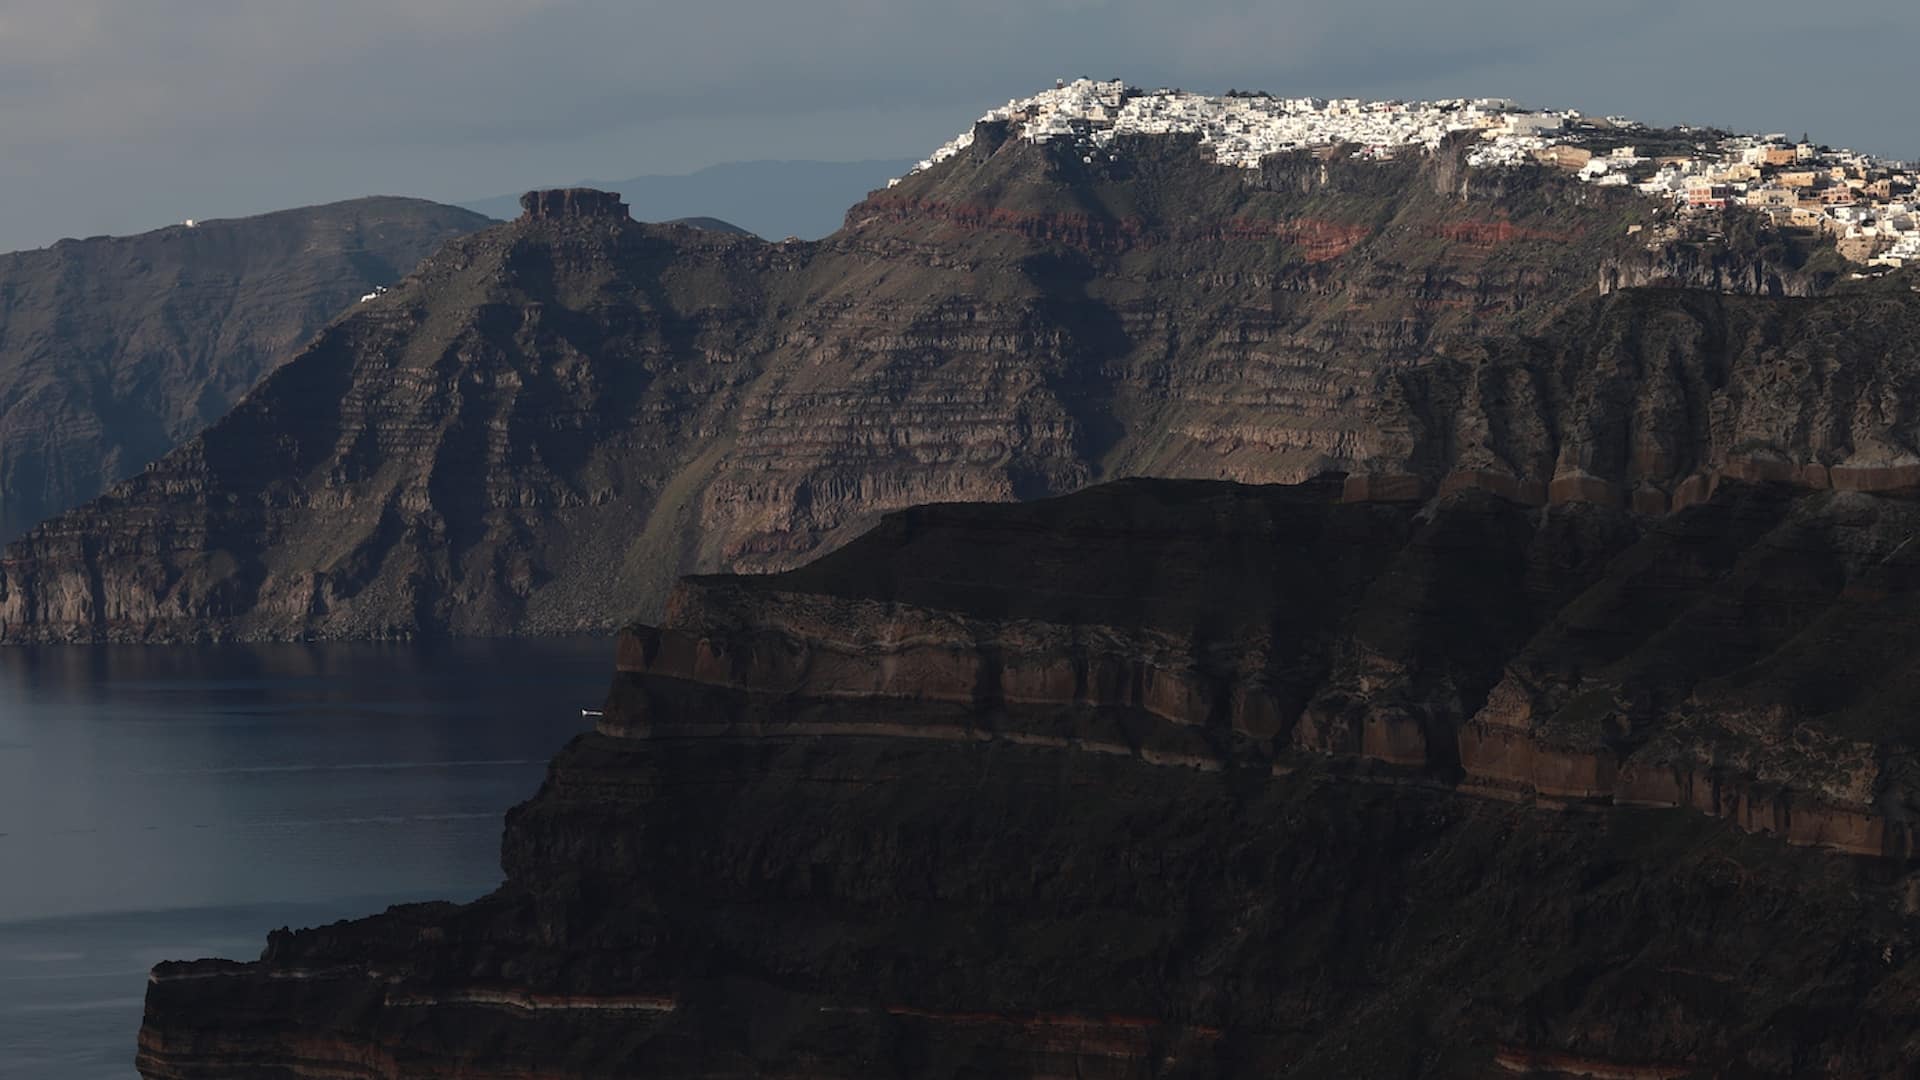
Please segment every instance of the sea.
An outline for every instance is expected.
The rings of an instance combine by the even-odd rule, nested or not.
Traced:
[[[611,671],[611,639],[265,646],[0,648],[0,1076],[57,1080],[129,1080],[148,971],[158,960],[209,957],[256,959],[274,927],[319,925],[422,899],[473,899],[498,886],[503,814],[538,790],[549,757],[587,725],[580,712],[603,699]]]

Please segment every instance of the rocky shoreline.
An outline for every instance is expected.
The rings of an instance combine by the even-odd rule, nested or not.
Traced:
[[[1706,501],[1659,519],[1578,501],[1538,509],[1471,488],[1425,503],[1349,502],[1339,481],[1289,487],[1130,480],[1035,504],[926,507],[888,517],[864,539],[784,575],[689,578],[654,625],[624,632],[600,723],[561,753],[540,793],[508,815],[501,890],[471,905],[415,905],[357,922],[273,935],[261,961],[163,964],[153,974],[139,1064],[151,1080],[189,1076],[1040,1075],[1783,1076],[1897,1072],[1920,1009],[1920,876],[1913,868],[1914,775],[1903,704],[1920,692],[1913,654],[1920,506],[1875,495],[1723,482]],[[1858,678],[1851,701],[1819,701],[1833,668]]]

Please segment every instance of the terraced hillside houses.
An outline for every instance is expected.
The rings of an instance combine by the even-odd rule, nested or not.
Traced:
[[[1384,159],[1408,151],[1434,151],[1451,138],[1473,139],[1466,162],[1477,168],[1550,167],[1600,186],[1626,186],[1671,204],[1681,217],[1703,217],[1735,207],[1752,208],[1780,227],[1816,230],[1832,236],[1842,257],[1881,268],[1920,264],[1920,179],[1912,165],[1775,134],[1736,134],[1706,127],[1653,128],[1624,117],[1590,118],[1574,110],[1534,111],[1508,99],[1487,98],[1426,101],[1365,101],[1354,98],[1283,98],[1260,92],[1231,91],[1218,97],[1165,88],[1146,91],[1121,81],[1081,78],[990,110],[979,121],[1008,123],[1019,136],[1035,143],[1062,141],[1078,149],[1088,163],[1119,152],[1125,136],[1192,135],[1219,164],[1255,170],[1270,154],[1343,148],[1357,158]],[[939,148],[912,171],[923,171],[972,145],[971,128]]]

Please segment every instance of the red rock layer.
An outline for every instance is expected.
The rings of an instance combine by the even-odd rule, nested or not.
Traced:
[[[616,701],[599,725],[607,735],[645,735],[655,726],[644,687],[656,680],[807,699],[933,701],[983,708],[999,704],[1128,710],[1171,726],[1225,730],[1273,745],[1274,751],[1342,755],[1449,776],[1467,793],[1701,812],[1790,843],[1903,860],[1914,855],[1914,832],[1902,792],[1887,791],[1871,742],[1834,740],[1804,720],[1796,738],[1821,752],[1804,756],[1809,781],[1794,781],[1792,764],[1740,764],[1773,751],[1733,718],[1693,735],[1668,737],[1661,725],[1691,731],[1688,714],[1708,707],[1698,696],[1668,712],[1629,718],[1613,713],[1620,699],[1677,692],[1665,685],[1582,681],[1571,689],[1528,682],[1532,650],[1548,650],[1570,627],[1544,621],[1541,640],[1483,660],[1482,680],[1504,662],[1520,666],[1481,688],[1478,709],[1414,700],[1382,706],[1383,693],[1410,676],[1404,659],[1357,652],[1316,688],[1275,686],[1270,666],[1286,660],[1263,623],[1198,642],[1187,627],[986,616],[958,594],[959,608],[927,607],[893,594],[864,598],[805,586],[830,570],[786,580],[697,579],[674,594],[663,625],[622,634],[616,667],[637,689]],[[1865,509],[1842,501],[1796,502],[1783,490],[1728,488],[1675,533],[1697,527],[1730,549],[1713,557],[1762,563]],[[1728,573],[1662,565],[1656,552],[1692,541],[1654,530],[1612,564],[1584,569],[1572,610],[1643,588],[1632,568],[1684,576],[1657,589],[1697,591],[1697,606],[1726,602],[1714,594]],[[1518,487],[1456,474],[1435,514],[1461,519],[1506,517]],[[1400,505],[1408,515],[1426,496],[1416,478],[1349,477],[1336,505]],[[1809,618],[1845,618],[1860,593],[1857,583],[1782,597],[1779,602],[1805,607],[1768,634],[1788,637]],[[1899,553],[1898,533],[1916,513],[1911,504],[1879,502],[1867,552]],[[1745,499],[1776,519],[1765,542],[1721,533]],[[1570,507],[1568,526],[1598,511],[1620,512],[1620,502],[1562,492],[1551,504]],[[1838,549],[1823,555],[1859,579],[1877,578],[1887,564]],[[892,726],[895,734],[962,739],[963,729],[917,732]],[[1218,747],[1193,759],[1218,769],[1232,758]],[[668,704],[669,723],[685,725],[686,709]],[[1635,633],[1670,634],[1671,624],[1657,621]],[[1579,717],[1549,702],[1575,697]],[[698,725],[721,725],[724,715],[698,715]],[[1500,490],[1509,498],[1489,502],[1484,490]],[[1059,736],[1024,733],[1062,746]],[[1754,620],[1778,618],[1763,606]]]
[[[1428,502],[1348,501],[1341,483],[1259,488],[1205,482],[1130,481],[1024,505],[933,506],[890,516],[859,542],[783,575],[690,578],[658,625],[624,634],[600,725],[561,752],[539,794],[507,816],[501,890],[470,905],[413,905],[353,923],[272,935],[261,961],[160,965],[150,987],[140,1063],[145,1076],[496,1077],[1232,1076],[1605,1077],[1898,1075],[1920,1011],[1920,894],[1904,826],[1915,819],[1913,705],[1920,696],[1920,504],[1880,496],[1723,482],[1705,502],[1656,520],[1588,500],[1528,506],[1470,485]]]
[[[572,192],[535,200],[539,213],[448,247],[410,281],[332,327],[234,414],[97,502],[51,521],[0,557],[0,641],[156,640],[532,633],[608,629],[636,613],[655,615],[681,572],[786,570],[854,538],[885,513],[928,502],[1025,501],[1132,474],[1282,483],[1343,471],[1361,498],[1424,498],[1447,484],[1659,513],[1744,459],[1780,461],[1882,491],[1906,483],[1901,384],[1920,310],[1911,292],[1810,299],[1626,288],[1645,249],[1626,232],[1652,205],[1535,173],[1465,178],[1447,157],[1380,163],[1276,159],[1260,170],[1220,169],[1185,144],[1147,141],[1114,161],[1088,162],[1026,143],[989,140],[878,195],[827,241],[779,244],[627,222],[614,202]],[[1728,251],[1698,283],[1732,292],[1767,292],[1734,272],[1775,273],[1760,250]]]

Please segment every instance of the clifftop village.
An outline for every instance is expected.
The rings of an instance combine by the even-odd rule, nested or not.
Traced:
[[[1789,139],[1785,134],[1731,136],[1701,128],[1657,130],[1621,117],[1590,118],[1574,111],[1529,111],[1506,99],[1456,99],[1422,102],[1276,97],[1258,93],[1209,96],[1168,89],[1144,91],[1121,82],[1080,79],[989,111],[981,121],[1011,121],[1021,137],[1036,143],[1068,139],[1092,158],[1128,134],[1196,134],[1216,162],[1255,169],[1267,154],[1351,144],[1362,158],[1384,159],[1414,145],[1431,150],[1456,133],[1478,133],[1481,141],[1467,155],[1470,166],[1493,167],[1539,164],[1563,170],[1589,184],[1632,187],[1646,196],[1671,202],[1685,216],[1708,216],[1739,205],[1765,215],[1778,225],[1823,231],[1835,237],[1839,253],[1852,262],[1891,268],[1920,264],[1920,197],[1915,166]],[[912,171],[927,169],[972,144],[971,129],[938,149]]]

